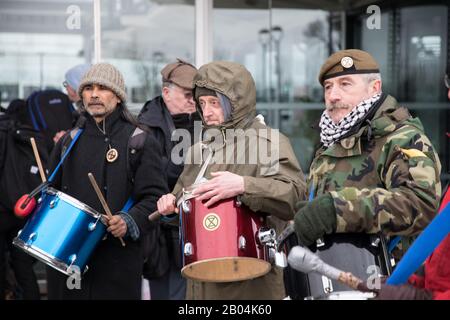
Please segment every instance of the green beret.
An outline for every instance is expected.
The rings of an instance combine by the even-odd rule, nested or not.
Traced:
[[[364,51],[356,49],[350,49],[346,50],[342,50],[335,53],[330,56],[321,67],[318,79],[322,87],[324,80],[344,75],[354,74],[358,74],[379,73],[379,66],[375,59],[368,53]]]

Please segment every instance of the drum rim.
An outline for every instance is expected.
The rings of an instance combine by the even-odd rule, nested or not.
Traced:
[[[212,258],[196,261],[191,263],[184,266],[181,270],[182,275],[187,278],[198,281],[209,282],[218,282],[222,283],[240,281],[255,279],[263,276],[269,273],[272,267],[272,265],[266,260],[253,257],[243,257],[230,256],[226,257],[222,257]],[[244,277],[238,278],[231,280],[207,280],[186,276],[186,269],[191,266],[202,263],[208,262],[212,262],[224,260],[234,260],[232,259],[249,260],[257,260],[258,262],[265,263],[267,268],[267,271],[257,274],[251,277]]]
[[[330,292],[330,293],[317,296],[310,296],[303,298],[306,300],[334,300],[332,299],[323,299],[329,297],[327,296],[343,295],[343,297],[349,297],[346,299],[334,299],[337,300],[357,300],[355,299],[348,299],[352,296],[356,296],[365,297],[368,299],[371,298],[375,298],[375,293],[371,292],[364,292],[353,290],[348,290],[344,291],[338,291]],[[360,300],[365,300],[363,299],[357,299]]]
[[[50,187],[46,190],[51,194],[56,195],[61,199],[71,204],[82,211],[87,213],[96,219],[98,219],[102,214],[97,211],[86,204],[67,194],[51,187]]]
[[[47,265],[64,274],[70,276],[67,270],[69,267],[65,262],[49,254],[44,251],[33,245],[27,245],[23,240],[16,236],[13,240],[13,244],[17,247],[23,250]]]

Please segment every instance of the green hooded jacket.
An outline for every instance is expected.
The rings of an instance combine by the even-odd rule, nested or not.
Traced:
[[[220,126],[204,127],[208,133],[204,141],[191,147],[186,156],[184,169],[172,193],[179,196],[182,189],[193,184],[205,160],[211,151],[214,155],[204,174],[204,178],[211,179],[210,172],[227,171],[244,176],[245,191],[239,199],[253,211],[268,214],[268,224],[279,232],[285,227],[287,221],[293,219],[296,202],[306,197],[304,176],[288,139],[276,130],[270,129],[256,117],[256,90],[254,81],[251,75],[243,66],[233,62],[219,61],[202,66],[194,79],[195,86],[207,88],[223,94],[230,100],[232,108],[231,117]],[[285,295],[281,269],[274,267],[267,275],[252,280],[229,283],[204,283],[188,280],[187,299],[282,299]]]

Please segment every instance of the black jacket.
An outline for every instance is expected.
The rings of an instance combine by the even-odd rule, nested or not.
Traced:
[[[140,229],[141,236],[149,232],[152,226],[146,217],[156,209],[156,202],[161,196],[169,191],[167,187],[166,178],[162,165],[160,147],[152,135],[148,134],[144,145],[140,153],[140,161],[135,172],[134,183],[132,183],[127,170],[127,157],[129,137],[136,127],[122,118],[120,111],[117,110],[106,118],[106,136],[101,132],[93,118],[88,115],[84,130],[62,166],[53,183],[56,188],[72,196],[100,212],[104,213],[101,203],[97,197],[89,181],[87,174],[92,172],[105,197],[110,208],[113,213],[119,212],[131,194],[136,201],[134,206],[128,212]],[[108,234],[107,239],[100,242],[89,262],[89,270],[83,278],[81,285],[81,290],[67,290],[65,284],[66,277],[59,273],[56,277],[60,279],[56,290],[63,290],[60,294],[52,295],[49,287],[49,298],[78,299],[140,299],[143,256],[140,240],[134,242],[130,237],[125,237],[126,247],[121,247],[119,240]],[[51,172],[56,166],[61,156],[62,138],[52,153],[50,164]],[[119,155],[116,161],[108,163],[105,157],[106,153],[109,149],[109,145],[117,150]]]
[[[145,104],[140,113],[138,118],[139,122],[149,128],[161,147],[163,154],[162,158],[167,176],[168,189],[172,191],[177,181],[183,170],[184,164],[174,164],[171,160],[171,155],[173,147],[179,142],[171,140],[173,132],[177,129],[187,129],[194,137],[194,121],[200,120],[196,113],[192,114],[183,114],[172,116],[168,110],[162,97],[158,96]],[[146,251],[149,258],[144,267],[144,276],[149,279],[157,278],[166,273],[169,269],[170,263],[173,263],[177,268],[181,268],[181,253],[179,249],[179,235],[178,228],[171,224],[161,223],[160,228],[156,228],[147,241]],[[159,257],[155,259],[150,259],[150,257]]]
[[[183,170],[183,164],[176,165],[171,160],[170,162],[172,149],[177,143],[176,141],[171,141],[172,134],[175,129],[187,129],[193,138],[194,132],[194,121],[200,121],[200,117],[198,117],[197,113],[189,114],[183,114],[172,116],[169,112],[162,97],[158,96],[152,100],[148,101],[144,106],[141,111],[138,118],[139,122],[151,129],[151,131],[161,147],[163,155],[163,160],[167,173],[169,190],[172,191],[179,177]]]

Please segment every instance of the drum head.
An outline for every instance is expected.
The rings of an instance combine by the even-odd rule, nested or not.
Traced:
[[[334,292],[324,295],[316,297],[308,297],[304,299],[306,300],[368,300],[374,298],[375,298],[375,293],[370,292],[350,291],[337,291],[339,292]]]
[[[227,257],[223,258],[209,259],[195,262],[185,266],[182,270],[182,275],[187,278],[194,280],[206,282],[232,282],[253,279],[267,274],[271,270],[271,265],[266,261],[261,259],[246,257]]]

